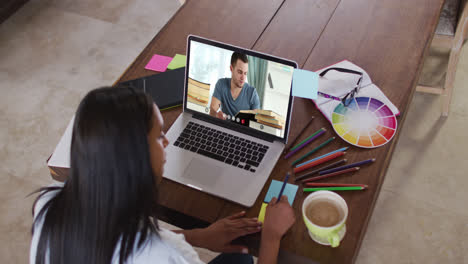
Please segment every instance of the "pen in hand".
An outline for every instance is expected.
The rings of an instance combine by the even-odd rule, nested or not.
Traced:
[[[276,203],[278,203],[279,202],[284,191],[286,185],[290,176],[290,175],[288,172],[285,177],[284,181],[279,194],[278,197],[278,199]]]

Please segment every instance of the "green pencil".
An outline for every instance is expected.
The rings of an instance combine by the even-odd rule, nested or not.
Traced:
[[[299,143],[295,145],[295,146],[290,149],[290,151],[292,151],[299,147],[300,146],[311,138],[318,134],[319,133],[323,130],[324,130],[326,129],[322,128],[320,129],[313,134],[308,137]]]
[[[334,191],[343,191],[360,190],[364,190],[365,188],[361,186],[358,186],[354,187],[326,187],[308,188],[304,188],[303,191],[306,192],[311,192],[323,190]]]
[[[292,167],[293,166],[301,161],[310,155],[314,153],[329,143],[336,138],[334,137],[332,137],[330,138],[309,152],[299,158],[292,163]]]

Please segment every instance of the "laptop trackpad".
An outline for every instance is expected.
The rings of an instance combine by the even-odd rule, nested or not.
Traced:
[[[203,186],[208,186],[213,187],[219,179],[220,173],[223,171],[221,167],[214,164],[205,160],[194,157],[189,164],[185,170],[183,177],[188,179],[192,182],[193,181],[195,185],[199,184]]]

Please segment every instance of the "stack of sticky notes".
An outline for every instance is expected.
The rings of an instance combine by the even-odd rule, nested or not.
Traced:
[[[263,223],[265,217],[266,207],[273,197],[277,197],[279,199],[278,195],[279,195],[283,182],[278,181],[273,179],[266,195],[259,214],[258,219],[259,221]],[[291,206],[292,206],[294,200],[299,186],[287,183],[283,192],[283,195],[285,195],[288,197],[288,201]]]
[[[186,56],[184,55],[178,54],[177,53],[167,67],[167,69],[171,70],[183,67],[185,67],[186,63]]]
[[[292,90],[292,96],[299,97],[311,99],[317,99],[317,94],[319,83],[319,78],[318,74],[314,72],[301,69],[294,69],[293,75]]]
[[[185,55],[177,54],[173,58],[156,54],[154,54],[148,63],[145,67],[145,69],[161,72],[163,72],[167,69],[171,70],[183,67],[186,65],[186,57]]]

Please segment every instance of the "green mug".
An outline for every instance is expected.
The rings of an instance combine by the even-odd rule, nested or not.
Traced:
[[[346,232],[346,221],[348,214],[348,208],[344,199],[339,195],[330,191],[316,191],[311,194],[303,201],[302,210],[303,218],[310,237],[317,243],[333,247],[338,247]]]

